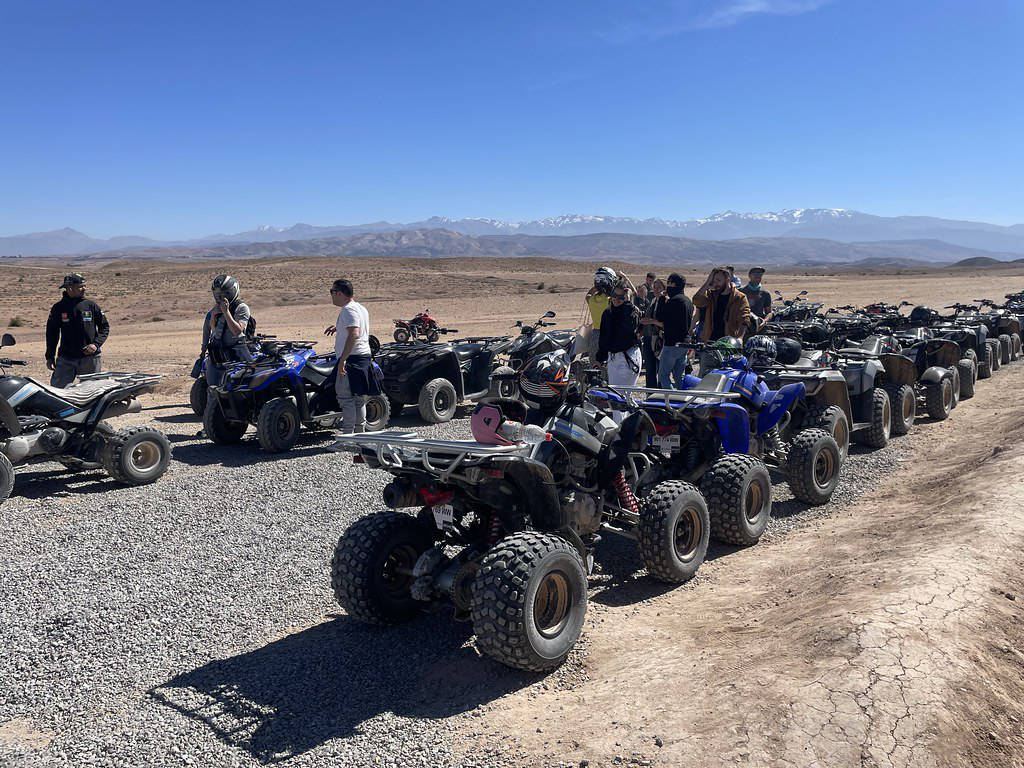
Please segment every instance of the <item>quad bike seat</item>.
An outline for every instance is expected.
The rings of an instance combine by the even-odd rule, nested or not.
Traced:
[[[330,375],[334,370],[337,364],[337,359],[332,355],[325,357],[312,357],[308,359],[306,365],[310,367],[314,370],[323,375]]]
[[[858,344],[840,350],[840,352],[850,351],[863,353],[870,355],[878,355],[882,353],[883,344],[881,338],[873,335],[868,337]]]
[[[76,406],[86,406],[104,394],[121,387],[123,383],[114,379],[101,379],[85,381],[66,388],[57,388],[33,379],[29,380],[43,390]]]
[[[475,356],[486,346],[484,343],[464,343],[453,346],[453,351],[460,362],[472,359]]]
[[[729,392],[730,380],[726,375],[717,373],[709,373],[703,377],[699,383],[692,388],[696,391],[721,392]]]

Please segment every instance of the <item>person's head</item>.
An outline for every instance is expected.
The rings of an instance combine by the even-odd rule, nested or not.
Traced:
[[[645,281],[647,286],[652,287],[656,279],[656,275],[652,272],[648,272],[646,275],[646,279]]]
[[[64,277],[62,287],[66,295],[73,298],[79,298],[85,295],[85,280],[84,276],[78,273],[72,273]]]
[[[333,304],[341,307],[345,306],[351,301],[354,294],[352,283],[346,279],[338,279],[334,281],[330,290]]]
[[[683,291],[685,287],[685,278],[678,273],[671,273],[668,277],[666,284],[666,289],[669,296],[673,296],[677,295]]]
[[[728,267],[716,267],[712,269],[709,279],[709,288],[714,292],[720,292],[728,289],[731,285],[730,275]]]
[[[211,285],[211,289],[215,302],[219,304],[222,300],[226,299],[229,304],[238,300],[240,296],[240,285],[237,279],[229,275],[222,274],[215,277]]]
[[[660,279],[656,278],[652,284],[652,288],[655,294],[659,296],[665,292],[666,288],[665,282]]]
[[[749,270],[748,274],[749,284],[753,286],[758,286],[762,283],[763,276],[766,270],[762,267],[754,267]]]
[[[602,293],[610,295],[618,281],[618,275],[614,270],[608,267],[600,267],[595,271],[594,280],[594,287]]]
[[[628,300],[628,288],[624,285],[620,283],[615,285],[610,295],[611,306],[616,307],[621,305]]]

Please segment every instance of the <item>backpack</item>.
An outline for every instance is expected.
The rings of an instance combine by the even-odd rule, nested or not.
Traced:
[[[251,341],[255,339],[256,333],[256,318],[250,314],[250,316],[247,322],[244,333],[246,339]]]

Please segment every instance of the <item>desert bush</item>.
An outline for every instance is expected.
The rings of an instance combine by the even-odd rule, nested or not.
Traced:
[[[26,324],[26,320],[19,316],[15,316],[10,318],[8,325],[8,327],[21,327]]]
[[[160,316],[154,316],[149,320],[152,322],[160,322],[165,320],[166,319]]]
[[[542,290],[545,288],[545,284],[544,282],[540,282],[537,286],[537,290]]]

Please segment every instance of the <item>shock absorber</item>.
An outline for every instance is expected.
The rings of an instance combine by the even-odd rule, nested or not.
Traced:
[[[639,509],[638,504],[631,488],[627,483],[624,470],[620,469],[613,480],[619,502],[621,506],[636,515],[639,515]]]
[[[500,537],[501,527],[501,522],[499,516],[495,513],[492,512],[490,517],[488,535],[488,547],[493,547],[497,542]]]

